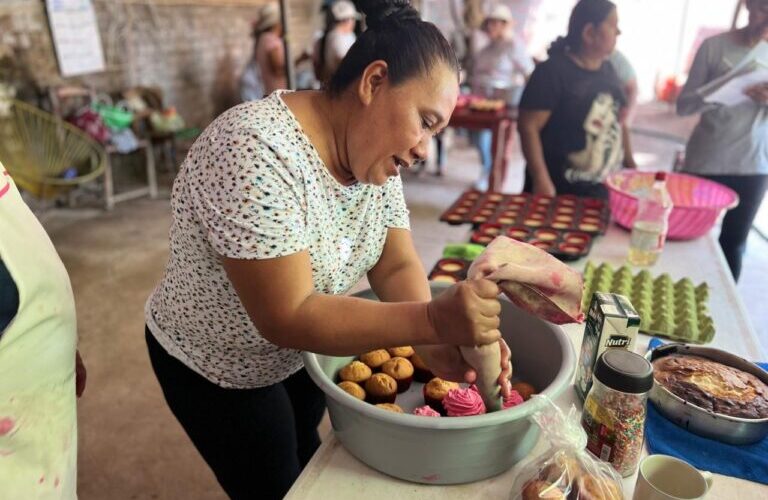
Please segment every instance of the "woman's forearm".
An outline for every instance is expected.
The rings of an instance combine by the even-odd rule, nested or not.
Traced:
[[[426,301],[385,303],[353,297],[333,296],[318,294],[313,294],[305,300],[293,316],[290,324],[279,327],[280,335],[268,335],[268,340],[283,347],[339,356],[360,354],[374,349],[407,345],[434,344],[439,342],[428,315]]]
[[[544,156],[543,147],[539,131],[528,127],[521,127],[519,131],[522,149],[527,165],[528,171],[535,182],[552,182],[549,174]]]
[[[634,160],[632,146],[631,147],[630,130],[627,124],[623,124],[622,127],[622,142],[624,155],[623,160],[623,167],[632,169],[637,168],[637,166]]]

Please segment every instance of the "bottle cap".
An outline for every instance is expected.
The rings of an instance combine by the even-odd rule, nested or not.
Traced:
[[[594,376],[603,384],[612,389],[627,393],[641,394],[650,391],[654,382],[652,365],[643,357],[625,349],[607,349],[598,359],[594,371]]]
[[[666,181],[667,179],[667,172],[661,171],[659,171],[655,173],[655,181]]]

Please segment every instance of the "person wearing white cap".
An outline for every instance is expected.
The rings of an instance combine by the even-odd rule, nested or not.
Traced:
[[[332,3],[328,12],[325,31],[322,37],[315,43],[313,58],[316,77],[321,82],[327,81],[333,74],[348,51],[356,40],[355,25],[360,16],[352,2],[348,0],[337,0]]]
[[[470,72],[470,85],[474,94],[505,99],[510,104],[517,104],[518,95],[524,84],[527,77],[533,69],[533,61],[525,52],[521,44],[514,41],[511,32],[514,20],[510,10],[506,5],[497,4],[487,16],[483,24],[483,29],[490,42],[474,56]],[[486,189],[492,164],[491,151],[492,134],[489,130],[485,130],[472,134],[473,142],[480,153],[482,165],[482,173],[475,185],[480,189]]]

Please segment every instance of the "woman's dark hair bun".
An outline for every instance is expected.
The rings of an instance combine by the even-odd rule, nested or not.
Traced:
[[[416,20],[420,19],[418,12],[412,6],[409,0],[356,0],[357,9],[366,15],[366,23],[369,28],[375,30],[381,29],[389,22],[408,20]]]

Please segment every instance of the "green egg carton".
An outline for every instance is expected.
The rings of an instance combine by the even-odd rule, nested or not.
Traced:
[[[585,287],[582,304],[582,310],[588,310],[592,296],[596,292],[617,293],[628,297],[641,318],[641,332],[651,335],[664,337],[688,343],[704,344],[712,341],[715,333],[714,324],[707,308],[709,289],[705,282],[695,286],[688,277],[675,282],[665,273],[655,277],[646,269],[634,274],[630,267],[624,266],[616,269],[605,263],[598,265],[588,261],[583,272]]]

